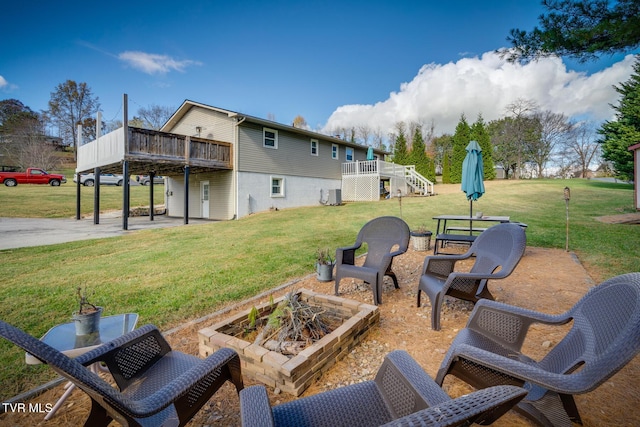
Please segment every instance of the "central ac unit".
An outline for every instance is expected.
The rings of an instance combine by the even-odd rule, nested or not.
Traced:
[[[342,203],[341,194],[341,190],[339,189],[330,189],[328,195],[327,205],[341,205]]]

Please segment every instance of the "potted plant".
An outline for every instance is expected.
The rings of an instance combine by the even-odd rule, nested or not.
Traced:
[[[422,225],[417,229],[410,232],[412,243],[415,251],[426,251],[430,249],[430,243],[432,232],[426,229],[426,225]]]
[[[100,317],[104,307],[97,306],[91,303],[88,298],[86,288],[78,287],[77,292],[78,305],[79,307],[78,311],[73,313],[72,318],[75,323],[76,335],[86,335],[98,332],[99,328]]]
[[[317,279],[324,282],[333,280],[333,273],[334,261],[328,249],[318,249],[316,253],[316,259]]]

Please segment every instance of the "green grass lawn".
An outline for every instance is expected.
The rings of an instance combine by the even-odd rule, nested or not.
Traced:
[[[76,184],[72,181],[73,175],[66,174],[68,182],[58,187],[53,187],[46,185],[19,185],[13,189],[0,185],[0,217],[45,218],[54,218],[75,217],[76,211]],[[123,188],[110,185],[101,185],[100,190],[100,210],[122,210]],[[130,189],[130,206],[148,206],[150,198],[150,186],[132,185]],[[94,207],[94,188],[81,186],[81,213],[86,214],[92,214]],[[164,185],[154,185],[154,204],[163,204]]]
[[[434,215],[468,213],[469,205],[459,187],[438,185],[436,191],[443,193],[435,197],[393,199],[376,202],[348,203],[342,206],[318,206],[260,213],[239,220],[141,231],[118,237],[12,250],[0,251],[0,318],[39,337],[53,325],[68,321],[75,306],[75,289],[80,285],[95,291],[94,302],[105,307],[105,315],[127,312],[139,312],[139,324],[152,323],[164,330],[215,311],[227,303],[247,298],[314,271],[315,250],[352,244],[359,229],[367,220],[384,215],[402,216],[412,229],[422,224],[435,231]],[[640,270],[640,227],[636,225],[609,224],[595,220],[600,216],[634,212],[632,186],[584,180],[543,180],[533,181],[487,182],[487,193],[474,204],[474,211],[482,211],[486,215],[509,215],[511,219],[528,224],[527,235],[529,246],[565,248],[565,216],[564,185],[571,186],[570,217],[570,246],[597,281],[619,274]],[[19,186],[15,188],[0,188],[0,216],[71,217],[75,214],[75,186],[67,184],[57,188],[42,186]],[[0,363],[5,367],[0,374],[3,398],[11,397],[51,378],[50,369],[25,365],[23,353],[4,340],[0,342]],[[102,208],[120,209],[122,188],[102,186]],[[132,187],[132,206],[148,204],[148,187]],[[83,212],[92,212],[92,190],[83,188]],[[157,187],[156,202],[162,203],[162,186]]]

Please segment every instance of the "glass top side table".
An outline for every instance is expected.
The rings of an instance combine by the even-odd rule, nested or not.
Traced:
[[[101,317],[99,327],[99,331],[93,334],[83,335],[78,336],[75,332],[75,322],[71,322],[57,325],[50,329],[40,340],[70,357],[76,357],[93,349],[105,343],[134,330],[138,320],[138,314],[134,313],[121,314]],[[66,390],[49,412],[46,415],[44,419],[49,420],[57,411],[67,399],[76,386],[70,382],[65,386]],[[40,360],[26,352],[25,358],[27,364],[41,364]],[[99,368],[96,363],[88,368],[97,373]]]
[[[73,321],[55,326],[48,331],[40,340],[70,357],[76,357],[102,344],[112,340],[134,330],[139,316],[135,313],[128,313],[101,317],[100,321],[99,332],[92,334],[79,336],[75,334],[75,325]],[[39,360],[27,353],[26,358],[26,364],[40,364]]]

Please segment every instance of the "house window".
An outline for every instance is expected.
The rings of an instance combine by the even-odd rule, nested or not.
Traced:
[[[346,160],[347,162],[351,162],[354,161],[354,152],[353,148],[346,148]]]
[[[318,156],[318,140],[312,139],[311,138],[310,145],[310,154],[313,156]]]
[[[332,144],[332,159],[339,159],[339,146],[336,144]]]
[[[271,177],[271,197],[284,197],[284,178],[280,177]]]
[[[277,149],[278,147],[278,131],[273,129],[265,128],[263,128],[263,146],[269,148]]]

